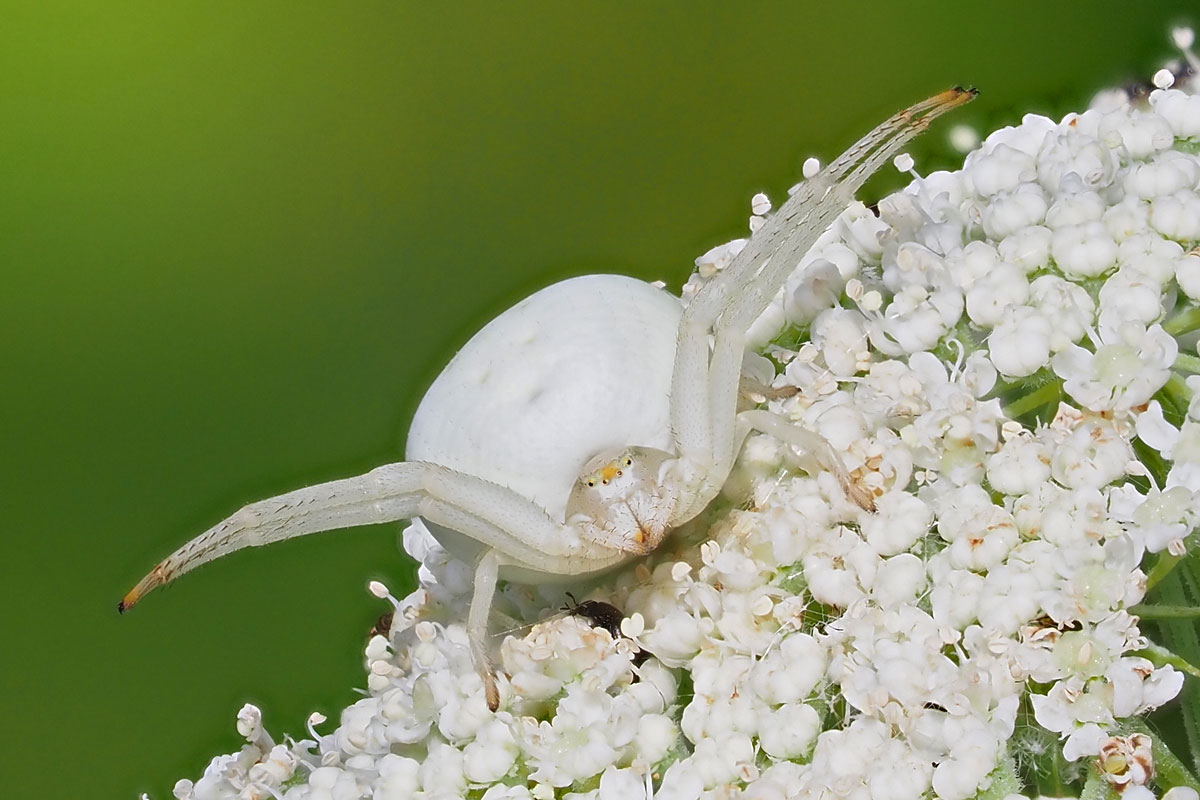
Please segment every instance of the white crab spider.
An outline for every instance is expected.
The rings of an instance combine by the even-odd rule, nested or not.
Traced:
[[[153,568],[118,604],[123,612],[155,588],[204,563],[235,550],[327,530],[420,517],[450,553],[476,565],[467,629],[490,709],[497,709],[500,696],[486,645],[487,624],[497,579],[527,582],[569,580],[608,569],[657,547],[667,532],[697,515],[718,493],[749,430],[763,430],[806,451],[822,467],[836,472],[845,490],[867,509],[873,498],[852,484],[838,457],[824,440],[762,410],[737,411],[746,330],[774,298],[802,255],[841,212],[865,180],[941,114],[974,98],[975,91],[955,88],[917,104],[886,120],[808,181],[758,229],[728,267],[700,289],[685,310],[674,297],[644,282],[610,274],[571,279],[541,290],[494,319],[470,340],[432,384],[412,420],[404,462],[385,465],[359,476],[316,485],[250,504],[181,547]]]

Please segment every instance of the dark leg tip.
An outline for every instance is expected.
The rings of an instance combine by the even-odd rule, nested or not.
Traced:
[[[127,609],[124,601],[120,601],[117,605],[117,609],[119,614],[124,614]]]

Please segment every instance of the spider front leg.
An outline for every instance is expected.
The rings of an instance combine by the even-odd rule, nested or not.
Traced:
[[[672,519],[674,525],[690,519],[711,501],[729,473],[744,436],[737,421],[736,408],[746,330],[775,297],[804,254],[853,199],[855,193],[869,177],[942,114],[973,99],[977,92],[957,87],[909,107],[880,124],[812,178],[804,182],[789,199],[751,238],[726,269],[702,287],[685,310],[680,325],[671,389],[672,425],[681,458],[701,465],[706,477]],[[830,455],[838,463],[840,476],[846,474],[831,447],[818,457],[827,462]],[[771,425],[756,417],[750,419]]]
[[[531,501],[502,486],[434,464],[423,462],[401,462],[379,467],[360,476],[317,484],[248,505],[188,542],[154,567],[120,602],[119,611],[128,610],[152,590],[205,563],[247,547],[260,546],[317,532],[393,521],[422,516],[462,532],[481,543],[497,549],[533,569],[561,570],[562,557],[569,555],[569,547],[552,547],[562,527]]]
[[[475,662],[485,686],[489,706],[494,709],[499,699],[486,648],[486,625],[500,564],[513,564],[538,572],[573,574],[603,568],[624,556],[614,551],[598,551],[548,515],[540,506],[505,487],[427,462],[401,462],[380,467],[363,475],[319,484],[248,505],[176,550],[152,569],[118,604],[119,611],[128,610],[154,589],[203,564],[246,547],[259,546],[317,532],[394,521],[419,516],[463,534],[485,546],[477,567],[475,588],[468,625]]]

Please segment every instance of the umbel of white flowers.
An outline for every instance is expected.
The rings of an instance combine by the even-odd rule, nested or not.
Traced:
[[[282,797],[291,800],[527,799],[872,798],[883,800],[1020,796],[1019,770],[1057,748],[1090,786],[1107,780],[1129,800],[1197,798],[1157,766],[1148,739],[1127,724],[1180,692],[1182,673],[1132,654],[1148,645],[1130,609],[1146,592],[1145,555],[1187,552],[1200,511],[1200,358],[1194,353],[1200,320],[1200,95],[1163,73],[1144,102],[1117,91],[1059,122],[1033,115],[989,135],[957,171],[919,176],[872,211],[857,203],[835,221],[751,333],[779,395],[768,406],[829,439],[878,500],[874,515],[846,502],[831,476],[788,472],[779,442],[763,434],[748,440],[721,507],[677,534],[651,557],[597,581],[587,598],[617,607],[611,630],[578,614],[555,614],[563,595],[517,584],[503,589],[496,607],[517,620],[545,620],[503,638],[501,711],[488,712],[461,623],[470,594],[470,569],[449,557],[418,523],[405,530],[404,548],[421,563],[421,588],[400,601],[373,584],[396,608],[390,630],[366,646],[367,694],[342,712],[337,727],[322,734],[314,714],[305,740],[273,740],[253,705],[237,715],[246,747],[213,760],[200,780],[176,784],[179,800]],[[684,290],[684,302],[745,244],[739,239],[705,253]],[[1137,439],[1162,456],[1157,473],[1134,455]],[[751,229],[772,206],[761,194],[752,201]],[[1050,402],[1040,424],[1028,412]]]

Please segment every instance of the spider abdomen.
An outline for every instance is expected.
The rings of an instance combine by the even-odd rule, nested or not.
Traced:
[[[619,275],[589,275],[563,281],[539,291],[499,315],[476,334],[447,365],[424,396],[411,424],[406,449],[407,460],[429,461],[506,486],[542,506],[553,519],[562,521],[572,487],[587,461],[603,450],[632,445],[671,450],[669,395],[681,307],[678,298],[642,281]]]

